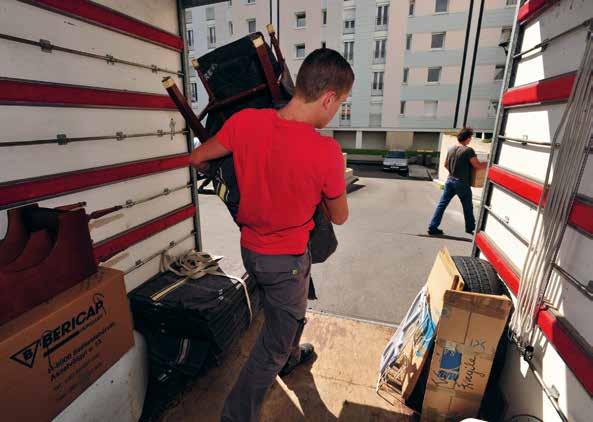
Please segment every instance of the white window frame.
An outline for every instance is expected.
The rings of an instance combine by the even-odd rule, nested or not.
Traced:
[[[387,39],[385,38],[381,38],[383,39],[375,39],[374,49],[373,56],[374,62],[379,63],[385,63],[386,55],[386,45]]]
[[[387,4],[381,4],[377,5],[376,20],[376,26],[379,27],[387,27],[388,25],[389,13],[389,3],[385,3]]]
[[[346,60],[350,62],[354,61],[353,60],[354,50],[354,41],[344,41],[343,55]],[[347,48],[348,45],[351,48]]]
[[[192,49],[193,49],[194,45],[194,42],[193,29],[188,29],[187,32],[187,39],[188,47]]]
[[[322,9],[322,26],[326,26],[327,24],[327,9]]]
[[[295,44],[295,59],[300,60],[305,58],[306,56],[306,45],[305,43],[301,43],[299,44]],[[302,56],[299,56],[299,52],[301,49],[303,53]]]
[[[377,72],[373,72],[373,79],[371,85],[371,95],[374,96],[381,96],[383,95],[384,87],[384,71],[375,71]]]
[[[256,4],[256,0],[245,0],[245,4],[249,5],[253,5]]]
[[[413,40],[413,34],[406,34],[405,46],[405,50],[407,51],[411,51],[412,50]]]
[[[444,31],[440,31],[442,32],[433,32],[431,35],[431,50],[441,50],[445,48],[446,32]],[[433,47],[434,39],[435,36],[439,36],[442,35],[442,45],[439,47]]]
[[[351,108],[352,104],[350,103],[342,103],[340,113],[340,121],[351,121]]]
[[[400,116],[404,116],[405,115],[406,101],[404,100],[400,100],[400,107],[399,112]]]
[[[427,84],[439,84],[442,72],[442,67],[440,66],[436,66],[432,67],[429,67],[427,73]],[[429,80],[430,78],[431,70],[438,70],[438,79],[435,81],[431,81]]]
[[[429,118],[436,118],[438,114],[438,101],[436,100],[424,100],[424,117]],[[427,106],[429,105],[434,105],[434,114],[428,114],[427,111]]]
[[[408,16],[415,16],[415,0],[409,0]]]
[[[449,0],[435,0],[435,4],[434,13],[436,14],[449,13]],[[439,1],[444,1],[446,2],[446,6],[444,11],[438,11],[437,8]]]
[[[307,27],[306,18],[306,11],[295,12],[295,28],[298,29],[303,29]],[[302,19],[302,25],[299,25],[299,20]],[[298,17],[301,16],[302,16],[302,18]]]
[[[351,34],[355,33],[356,28],[355,24],[355,20],[353,17],[352,19],[348,19],[344,20],[343,29],[343,33],[346,34]]]
[[[216,45],[216,27],[214,26],[209,26],[207,29],[207,40],[208,48],[214,48]]]
[[[253,33],[257,31],[257,23],[256,18],[250,18],[246,20],[248,28],[248,33]],[[252,22],[253,24],[253,32],[250,28]]]
[[[517,5],[518,1],[516,0],[506,0],[505,4],[507,8],[508,7],[515,7]]]
[[[198,102],[197,85],[197,83],[195,82],[190,82],[191,96],[191,101],[195,103],[196,102]]]
[[[408,67],[404,67],[403,70],[402,80],[402,84],[406,84],[407,86],[409,77],[409,72],[410,68]]]

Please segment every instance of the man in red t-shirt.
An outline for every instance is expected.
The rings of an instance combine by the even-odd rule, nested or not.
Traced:
[[[335,139],[322,136],[315,130],[326,126],[347,97],[354,80],[354,74],[348,62],[336,51],[324,48],[316,50],[306,57],[298,73],[294,97],[285,107],[277,111],[273,109],[245,109],[233,115],[216,135],[192,153],[191,164],[199,170],[209,161],[232,153],[241,197],[237,220],[241,228],[241,242],[243,262],[247,270],[263,290],[265,323],[250,356],[224,406],[222,421],[257,421],[266,391],[278,375],[285,375],[314,356],[312,344],[298,345],[305,321],[311,262],[311,256],[308,247],[310,232],[314,226],[313,215],[318,204],[322,203],[322,207],[333,223],[342,224],[348,219],[348,212],[343,159],[340,146]]]

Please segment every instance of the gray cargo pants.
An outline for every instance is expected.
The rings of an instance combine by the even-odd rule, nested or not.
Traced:
[[[302,255],[265,255],[242,249],[243,262],[248,273],[253,276],[263,291],[263,305],[265,320],[262,329],[246,363],[240,373],[235,385],[225,402],[221,422],[257,422],[266,392],[289,359],[300,359],[299,343],[304,326],[311,265],[311,256],[309,250]]]

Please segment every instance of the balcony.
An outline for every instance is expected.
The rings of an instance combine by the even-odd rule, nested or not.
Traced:
[[[343,34],[354,34],[355,32],[355,28],[343,28]]]
[[[344,120],[340,119],[339,124],[340,127],[351,127],[351,120]]]
[[[371,92],[371,96],[383,96],[383,89],[372,89]]]
[[[385,64],[386,62],[386,61],[385,57],[374,57],[373,60],[373,64]]]
[[[388,29],[388,24],[376,24],[375,31],[387,31]]]

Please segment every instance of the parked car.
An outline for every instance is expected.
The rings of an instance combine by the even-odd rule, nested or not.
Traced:
[[[405,151],[389,151],[384,155],[383,162],[383,171],[396,171],[405,176],[409,175],[408,159]]]

